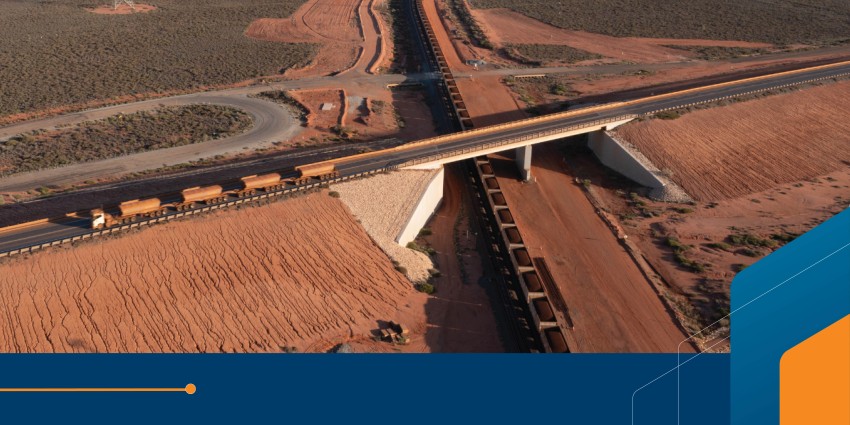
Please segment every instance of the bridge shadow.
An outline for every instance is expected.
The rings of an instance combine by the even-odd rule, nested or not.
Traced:
[[[491,263],[471,190],[466,183],[467,169],[464,163],[455,163],[447,166],[443,202],[428,224],[431,234],[417,239],[419,245],[432,247],[437,253],[432,258],[441,276],[431,279],[437,291],[425,303],[425,312],[428,325],[424,335],[425,344],[432,352],[498,352],[515,351],[512,334],[500,301],[497,283],[498,272]]]

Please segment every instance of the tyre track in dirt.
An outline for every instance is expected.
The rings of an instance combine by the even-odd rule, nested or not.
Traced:
[[[0,352],[279,352],[282,347],[321,348],[317,343],[367,337],[379,320],[398,320],[414,326],[424,321],[425,295],[415,292],[406,278],[397,271],[340,202],[324,194],[315,194],[281,203],[157,226],[142,232],[86,243],[72,249],[57,249],[0,263]]]
[[[671,178],[697,200],[712,201],[735,198],[769,189],[781,184],[813,178],[846,167],[850,160],[850,124],[847,120],[846,100],[850,93],[850,82],[841,82],[732,105],[689,113],[675,120],[652,120],[626,125],[615,131],[621,138],[637,146],[656,166],[671,173]]]

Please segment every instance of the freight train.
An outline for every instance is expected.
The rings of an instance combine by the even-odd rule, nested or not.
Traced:
[[[296,167],[299,177],[287,177],[279,172],[241,177],[235,184],[227,185],[223,184],[200,187],[187,188],[177,194],[145,199],[139,199],[123,202],[112,208],[100,208],[91,211],[93,229],[102,229],[133,222],[141,218],[151,218],[161,216],[171,212],[188,210],[199,205],[214,205],[235,198],[235,199],[253,196],[260,192],[273,192],[289,187],[301,186],[313,182],[340,177],[333,163],[318,163]]]

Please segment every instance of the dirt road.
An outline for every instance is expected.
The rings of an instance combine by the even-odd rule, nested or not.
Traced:
[[[531,184],[519,182],[515,165],[512,159],[496,156],[492,161],[501,186],[532,257],[544,257],[569,309],[575,327],[573,334],[578,343],[577,352],[676,352],[677,345],[686,338],[651,286],[625,250],[595,212],[592,206],[563,165],[562,157],[552,143],[534,146],[532,170],[537,182]]]

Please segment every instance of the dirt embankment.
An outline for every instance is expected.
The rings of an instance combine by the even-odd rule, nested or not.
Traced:
[[[706,201],[732,198],[769,189],[778,185],[812,178],[844,168],[850,163],[850,123],[847,119],[846,100],[850,94],[850,82],[840,82],[786,94],[782,94],[743,103],[689,113],[675,120],[651,120],[627,125],[615,131],[619,136],[635,145],[661,169],[669,171],[672,179],[696,199]]]
[[[265,206],[221,213],[154,227],[135,233],[13,259],[0,264],[0,352],[280,352],[283,347],[295,347],[300,351],[323,351],[336,343],[366,338],[378,327],[377,320],[396,320],[407,324],[414,332],[413,339],[422,337],[425,295],[417,293],[338,201],[323,192]]]
[[[429,276],[429,270],[434,267],[430,258],[424,253],[398,245],[396,239],[411,216],[422,194],[436,173],[429,171],[408,170],[376,175],[372,177],[332,185],[331,189],[338,192],[343,201],[377,244],[394,260],[407,270],[407,276],[414,282],[426,281]]]
[[[320,44],[321,48],[312,62],[304,68],[287,70],[286,76],[294,78],[324,75],[341,72],[353,66],[361,54],[364,38],[360,23],[359,11],[360,5],[364,0],[309,0],[290,17],[282,19],[272,18],[257,19],[246,28],[245,36],[261,40],[279,42]]]

